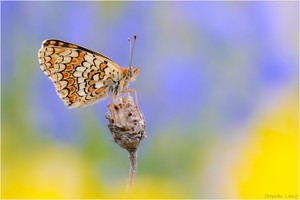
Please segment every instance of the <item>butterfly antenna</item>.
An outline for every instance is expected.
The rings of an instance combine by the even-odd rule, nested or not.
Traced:
[[[131,41],[129,37],[130,47],[130,52],[131,50],[130,55],[130,63],[129,67],[131,71],[132,67],[132,61],[134,49],[136,40],[136,34],[134,34],[134,39],[132,49],[131,46]]]
[[[129,64],[131,59],[131,57],[130,59],[131,53],[131,40],[132,39],[128,38],[129,46]]]

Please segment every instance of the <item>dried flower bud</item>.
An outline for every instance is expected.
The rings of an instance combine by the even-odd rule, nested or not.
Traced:
[[[129,94],[125,93],[123,94],[111,99],[109,106],[109,111],[106,116],[109,121],[108,128],[109,128],[115,142],[121,147],[125,149],[130,152],[131,151],[135,151],[143,138],[146,137],[145,127],[145,123],[144,118],[137,107],[134,103],[133,98]]]
[[[141,114],[138,108],[134,103],[133,98],[127,93],[123,94],[116,97],[117,98],[112,98],[109,107],[109,111],[105,117],[109,120],[108,128],[109,128],[115,142],[121,147],[127,150],[129,154],[130,165],[129,176],[127,187],[126,191],[129,192],[134,178],[136,174],[137,164],[137,150],[138,146],[143,138],[146,137],[145,127],[145,123],[143,115]]]

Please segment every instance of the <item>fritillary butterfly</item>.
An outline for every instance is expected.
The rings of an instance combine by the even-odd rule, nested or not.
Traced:
[[[127,90],[130,82],[134,81],[138,74],[138,68],[132,69],[130,61],[130,66],[126,68],[122,68],[112,60],[98,53],[80,46],[59,40],[51,39],[43,41],[42,46],[38,53],[39,61],[41,68],[53,83],[59,96],[68,107],[73,108],[78,108],[89,105],[108,96],[110,92],[115,96],[125,92],[134,92],[136,96],[135,90]],[[137,39],[135,35],[133,39]]]

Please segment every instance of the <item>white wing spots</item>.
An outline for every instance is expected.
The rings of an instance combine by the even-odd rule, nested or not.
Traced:
[[[59,90],[65,88],[67,86],[68,82],[66,81],[59,81],[54,83],[56,88]]]
[[[98,88],[96,89],[103,87],[103,82],[102,81],[100,82],[96,82],[95,84],[95,88]]]
[[[87,53],[84,57],[85,60],[90,63],[93,64],[93,61],[95,57],[91,54]]]
[[[94,81],[98,81],[99,79],[99,74],[98,73],[94,75],[93,74],[93,79]]]
[[[80,77],[77,79],[78,83],[82,83],[85,82],[85,78],[81,77]]]
[[[58,94],[62,97],[60,98],[65,98],[69,93],[70,92],[66,89],[62,89],[64,90],[60,90]]]
[[[51,63],[44,63],[44,65],[45,65],[47,69],[51,67]],[[43,69],[42,65],[41,68]]]
[[[86,67],[78,66],[77,68],[76,66],[76,71],[82,72],[86,70]]]
[[[74,103],[69,107],[72,108],[80,108],[82,106],[82,102],[80,101],[78,101]]]
[[[56,62],[61,63],[67,64],[70,63],[72,58],[68,56],[60,56],[57,60]]]
[[[84,89],[86,87],[86,83],[84,82],[82,83],[80,83],[79,86],[79,90]]]
[[[54,69],[52,68],[41,68],[43,69],[45,74],[48,76],[51,76],[49,75],[54,73]],[[49,77],[50,79],[52,78],[50,77]]]
[[[66,67],[65,64],[58,64],[58,70],[59,72],[64,71]],[[57,66],[56,64],[55,66]]]
[[[82,63],[84,67],[89,68],[91,68],[92,64],[86,61],[85,61]]]
[[[78,91],[78,95],[83,97],[84,96],[87,94],[85,93],[84,89],[82,89]]]
[[[77,71],[73,73],[73,76],[78,77],[82,77],[83,73],[84,72],[82,72]]]
[[[60,72],[64,71],[66,67],[65,64],[57,63],[55,63],[54,66],[54,72]]]
[[[70,51],[72,52],[68,55],[71,57],[78,57],[79,55],[77,51]]]
[[[53,81],[60,81],[63,77],[64,76],[60,73],[55,73],[49,78]]]
[[[89,100],[93,98],[91,95],[87,95],[86,98],[88,100]]]
[[[117,66],[112,63],[108,62],[107,65],[108,67],[104,70],[106,74],[110,75],[113,74],[115,74],[113,75],[119,77],[122,72],[121,70],[123,70],[118,66]]]
[[[40,57],[44,56],[48,56],[53,54],[54,53],[54,49],[52,48],[41,48],[39,51],[39,55],[42,55]]]
[[[86,53],[86,55],[84,57],[84,61],[82,63],[83,66],[89,69],[94,70],[98,70],[101,68],[99,67],[102,62],[104,62],[104,59],[98,56],[92,55],[94,54]],[[87,77],[87,75],[85,74],[83,75]]]
[[[45,57],[44,58],[44,62],[49,62],[51,59],[51,57],[49,56]]]
[[[110,76],[110,75],[112,71],[113,70],[109,67],[106,67],[104,70],[105,74]]]
[[[43,54],[42,50],[39,50],[38,54],[39,62],[40,64],[41,62],[41,58],[45,57],[44,56],[44,52]]]
[[[89,74],[91,70],[87,70],[83,72],[82,73],[83,77],[88,77]]]
[[[47,56],[51,55],[55,52],[54,48],[44,48],[42,51],[46,57]]]
[[[96,64],[96,66],[98,70],[100,65],[102,62],[100,61],[104,59],[100,59],[100,57],[99,56],[95,57],[98,58],[94,60],[95,66]]]
[[[96,70],[94,71],[99,70],[95,65],[92,65],[90,69],[92,70]]]

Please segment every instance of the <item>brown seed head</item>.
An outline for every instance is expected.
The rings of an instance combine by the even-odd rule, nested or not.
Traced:
[[[134,103],[133,98],[129,94],[125,93],[123,94],[111,99],[109,106],[109,111],[106,116],[109,121],[108,128],[109,128],[115,142],[121,147],[125,149],[130,152],[137,150],[138,146],[143,138],[146,137],[145,126],[145,121],[143,115],[139,111]]]

